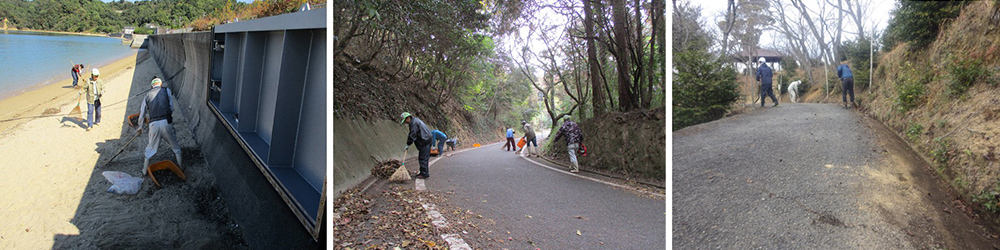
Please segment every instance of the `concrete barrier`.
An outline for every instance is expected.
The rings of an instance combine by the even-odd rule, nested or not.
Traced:
[[[171,89],[176,96],[179,107],[175,107],[188,122],[191,131],[216,179],[216,185],[231,214],[236,221],[247,243],[254,249],[317,249],[323,246],[326,233],[321,231],[319,242],[313,241],[307,230],[303,228],[296,217],[249,157],[220,121],[214,115],[208,106],[209,70],[212,41],[212,36],[210,32],[189,33],[154,35],[150,36],[147,45],[150,53],[160,68],[166,86]]]
[[[336,198],[344,191],[353,187],[360,183],[370,176],[372,168],[375,164],[373,157],[381,161],[392,159],[401,159],[403,155],[408,129],[407,125],[400,125],[398,121],[380,120],[372,122],[335,118],[334,123],[335,132],[333,136],[334,146],[333,194]],[[414,147],[407,151],[407,157],[416,157],[419,151]]]

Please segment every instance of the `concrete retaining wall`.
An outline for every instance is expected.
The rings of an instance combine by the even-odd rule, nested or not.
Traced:
[[[372,168],[375,164],[374,157],[380,161],[392,159],[402,159],[408,131],[408,125],[400,125],[398,121],[381,120],[373,122],[335,118],[334,123],[335,132],[333,136],[334,148],[333,194],[336,198],[344,191],[353,187],[360,183],[370,176]],[[414,146],[407,153],[407,157],[416,157],[418,152]]]
[[[238,223],[246,241],[253,249],[317,249],[322,247],[326,233],[321,231],[319,243],[313,241],[309,234],[265,177],[225,127],[211,111],[207,103],[210,57],[213,36],[208,32],[195,33],[167,34],[150,36],[147,42],[150,53],[159,66],[166,86],[170,88],[176,96],[181,114],[186,119],[207,162],[216,178],[216,185],[231,214]]]

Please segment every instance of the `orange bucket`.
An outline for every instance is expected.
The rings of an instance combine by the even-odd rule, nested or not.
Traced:
[[[517,144],[518,149],[519,148],[523,148],[525,146],[526,142],[525,138],[523,137],[521,137]]]
[[[472,147],[480,147],[481,145],[477,143],[472,145],[474,146]]]
[[[154,172],[162,170],[169,170],[183,180],[186,180],[186,176],[183,173],[173,162],[168,160],[164,160],[150,165],[148,168],[147,173],[158,187],[161,186],[158,182],[153,174]]]

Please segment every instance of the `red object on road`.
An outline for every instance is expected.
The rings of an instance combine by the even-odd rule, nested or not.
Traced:
[[[588,152],[586,147],[581,141],[580,146],[581,146],[580,153],[583,156],[587,156],[587,154]]]

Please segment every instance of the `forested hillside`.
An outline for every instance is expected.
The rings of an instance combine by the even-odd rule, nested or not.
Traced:
[[[120,32],[124,26],[137,26],[137,33],[149,34],[153,30],[145,30],[140,26],[148,23],[170,28],[194,27],[197,31],[210,28],[212,24],[218,24],[235,18],[246,19],[268,16],[291,12],[306,0],[276,0],[258,1],[250,4],[227,0],[184,0],[114,1],[105,3],[99,0],[36,0],[32,1],[14,0],[0,0],[0,20],[6,19],[8,28],[73,32],[102,33]],[[310,4],[323,4],[326,0],[310,0]]]

